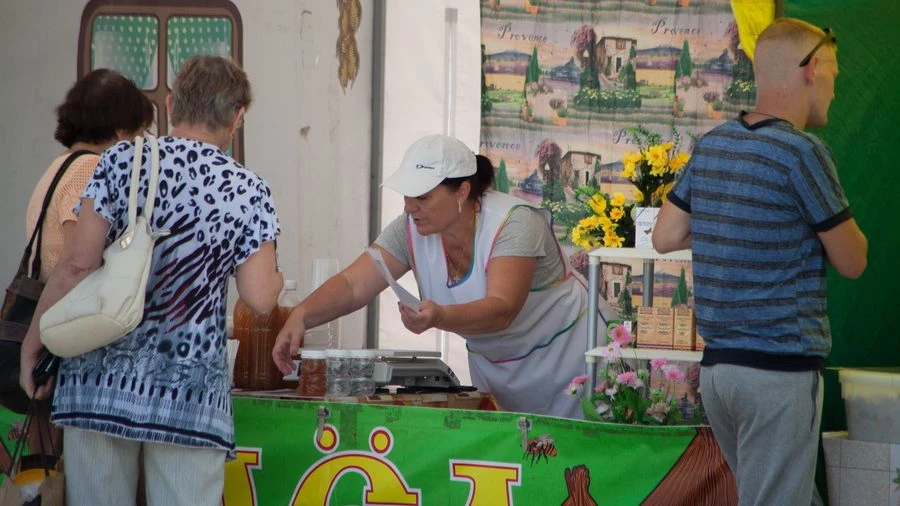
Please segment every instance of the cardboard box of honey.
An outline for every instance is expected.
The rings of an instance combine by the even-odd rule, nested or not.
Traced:
[[[655,314],[652,307],[642,306],[637,307],[637,321],[636,325],[637,329],[635,336],[636,342],[635,347],[652,347],[652,343],[655,342],[655,330],[656,326],[655,319]]]
[[[673,336],[673,315],[672,308],[664,307],[638,307],[638,324],[637,347],[644,348],[652,348],[671,349]]]
[[[673,348],[673,336],[674,310],[670,307],[654,307],[655,324],[655,342],[657,347],[669,349]]]
[[[673,340],[673,348],[677,350],[685,350],[689,351],[694,349],[695,342],[694,338],[695,334],[695,322],[693,309],[683,306],[679,306],[674,309]]]

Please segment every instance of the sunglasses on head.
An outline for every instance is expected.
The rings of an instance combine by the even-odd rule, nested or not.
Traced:
[[[830,42],[836,44],[836,38],[831,29],[826,27],[827,28],[823,28],[824,36],[799,63],[799,67],[804,67],[808,65],[813,57],[817,50],[825,44]]]

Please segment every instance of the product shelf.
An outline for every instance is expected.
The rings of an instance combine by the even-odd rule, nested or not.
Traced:
[[[596,309],[598,305],[600,275],[599,277],[600,265],[604,259],[638,259],[643,260],[644,267],[643,286],[643,306],[652,306],[653,298],[653,285],[654,263],[659,260],[684,261],[692,261],[692,255],[691,250],[682,250],[664,254],[659,253],[652,248],[621,248],[599,247],[588,252],[589,261],[588,270],[588,306]],[[699,362],[703,352],[662,349],[635,348],[623,351],[623,356],[629,358],[633,352],[636,359],[647,360],[664,357],[671,360]],[[588,322],[588,340],[585,360],[592,367],[588,367],[589,387],[593,388],[596,384],[596,370],[592,365],[597,361],[601,348],[597,348],[599,331],[596,319],[592,318]]]

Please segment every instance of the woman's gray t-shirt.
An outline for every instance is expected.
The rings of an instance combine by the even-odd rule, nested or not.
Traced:
[[[518,206],[511,211],[508,220],[501,228],[492,251],[491,258],[510,256],[515,257],[534,257],[538,260],[531,285],[532,289],[545,286],[561,278],[564,272],[563,261],[555,238],[542,213],[536,209],[525,206]],[[407,215],[403,214],[396,218],[380,233],[375,242],[411,269],[411,259],[406,235]]]

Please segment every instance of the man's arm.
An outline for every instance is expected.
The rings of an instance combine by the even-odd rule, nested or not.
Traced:
[[[660,253],[667,253],[673,251],[688,249],[691,247],[691,229],[690,214],[686,212],[667,200],[661,208],[652,236],[652,243],[655,250]]]
[[[867,267],[867,261],[868,241],[852,217],[829,230],[818,234],[826,253],[828,260],[842,276],[852,279],[858,279]]]

